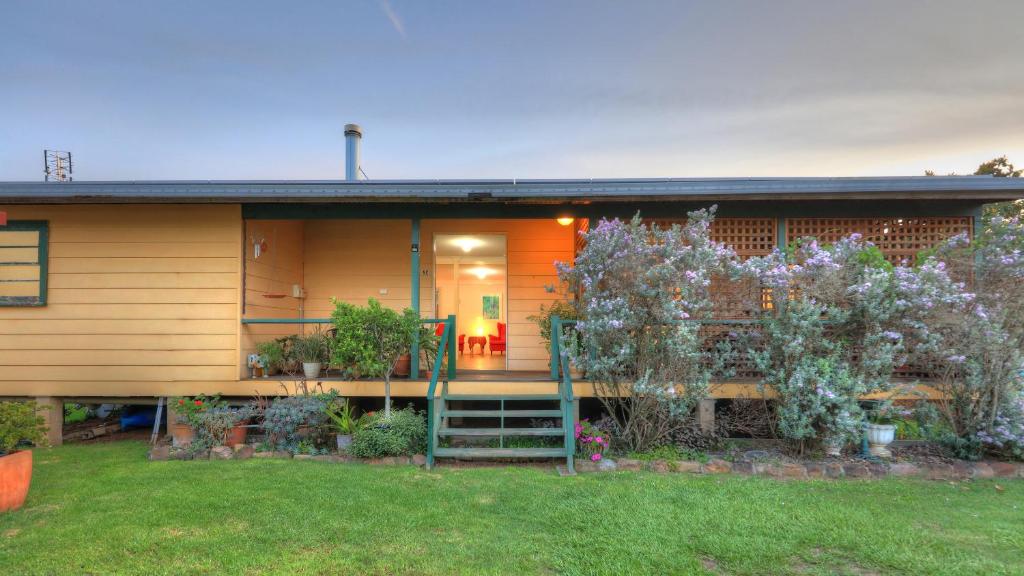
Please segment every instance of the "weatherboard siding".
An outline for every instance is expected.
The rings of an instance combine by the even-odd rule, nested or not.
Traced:
[[[298,318],[303,315],[302,300],[293,296],[293,285],[303,285],[304,255],[304,221],[269,221],[247,221],[244,226],[245,234],[244,318]],[[277,324],[259,325],[250,324],[241,326],[240,354],[238,359],[239,377],[247,378],[249,374],[247,363],[248,355],[255,352],[258,343],[294,334],[302,329],[300,325]],[[263,239],[264,245],[259,258],[255,258],[254,243]]]
[[[46,307],[0,307],[0,396],[109,396],[156,395],[198,391],[214,392],[238,379],[241,230],[240,206],[134,205],[42,206],[0,206],[11,220],[46,220],[49,225],[49,282]]]

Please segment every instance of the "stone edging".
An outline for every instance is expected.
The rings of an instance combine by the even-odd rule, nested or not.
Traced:
[[[853,462],[771,463],[761,462],[732,462],[720,459],[712,459],[706,462],[619,459],[613,466],[586,461],[580,461],[575,464],[576,471],[584,473],[613,471],[620,470],[635,471],[646,470],[659,473],[675,473],[760,475],[769,477],[786,479],[845,478],[870,479],[892,477],[912,477],[936,480],[952,480],[998,478],[1024,478],[1024,464],[998,461],[986,461],[976,462],[958,461],[952,464],[877,463],[867,461]]]
[[[877,463],[865,461],[841,462],[833,461],[802,463],[733,462],[712,458],[708,462],[620,459],[609,465],[611,458],[602,463],[578,460],[575,464],[576,472],[591,473],[618,471],[649,471],[657,473],[734,474],[753,476],[757,475],[783,479],[835,479],[839,478],[872,479],[891,477],[955,480],[995,478],[1024,478],[1024,463],[993,461],[970,462],[960,461],[950,464]],[[149,454],[149,460],[236,460],[273,458],[341,463],[360,463],[374,465],[407,465],[424,466],[427,460],[423,454],[367,459],[338,454],[320,455],[293,455],[289,452],[256,452],[253,446],[240,444],[233,447],[218,446],[205,453],[191,455],[182,450],[175,450],[166,445],[154,447]]]
[[[254,446],[240,444],[233,447],[223,446],[216,447],[207,452],[196,454],[190,454],[184,450],[174,449],[167,445],[157,446],[151,449],[148,456],[149,460],[159,461],[168,460],[243,460],[252,458],[261,459],[286,459],[320,461],[336,463],[361,463],[375,465],[410,465],[423,466],[426,462],[425,456],[420,454],[412,456],[397,456],[369,459],[337,454],[317,455],[300,454],[296,455],[286,451],[256,452]]]

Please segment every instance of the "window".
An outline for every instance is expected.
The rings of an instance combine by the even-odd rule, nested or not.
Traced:
[[[46,221],[11,221],[5,226],[0,226],[0,306],[42,306],[46,305],[47,283],[48,226]]]

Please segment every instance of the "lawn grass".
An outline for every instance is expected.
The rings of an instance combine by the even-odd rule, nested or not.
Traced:
[[[36,472],[28,502],[22,511],[0,515],[0,574],[788,574],[1024,574],[1024,482],[832,481],[777,481],[764,478],[621,472],[562,478],[547,470],[507,467],[427,471],[410,467],[376,467],[287,460],[252,460],[241,462],[147,462],[143,443],[124,442],[36,451]]]

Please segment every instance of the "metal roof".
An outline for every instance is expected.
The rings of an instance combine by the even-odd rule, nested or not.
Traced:
[[[311,202],[494,201],[507,202],[683,200],[826,199],[834,198],[893,199],[967,199],[994,201],[1024,197],[1024,178],[998,178],[986,176],[916,176],[912,177],[837,177],[717,178],[501,180],[231,181],[78,181],[61,183],[49,182],[0,182],[0,203],[108,203],[143,202],[186,203],[209,202],[220,203]]]

